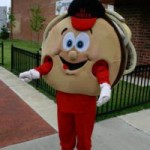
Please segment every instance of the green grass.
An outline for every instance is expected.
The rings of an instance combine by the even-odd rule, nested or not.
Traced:
[[[142,86],[131,83],[124,81],[120,81],[118,85],[113,89],[115,89],[113,95],[113,100],[119,99],[118,105],[113,107],[128,106],[129,106],[133,104],[142,103],[143,101],[142,102],[143,98],[145,101],[148,97],[148,94],[150,90],[150,88],[147,84],[147,86]]]
[[[41,45],[35,42],[24,41],[20,40],[2,40],[0,38],[0,42],[1,42],[3,41],[4,45],[4,67],[9,70],[11,69],[11,46],[12,44],[16,47],[24,49],[28,51],[35,52],[36,52],[40,49]]]

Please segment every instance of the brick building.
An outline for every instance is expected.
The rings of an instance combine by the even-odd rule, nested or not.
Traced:
[[[132,39],[133,42],[137,51],[138,60],[138,64],[150,64],[150,21],[149,4],[150,4],[149,0],[101,0],[105,5],[110,4],[114,5],[114,9],[121,14],[125,18],[127,23],[131,29],[133,34]],[[30,27],[31,10],[30,12],[30,10],[33,5],[38,4],[39,4],[42,12],[42,15],[45,17],[46,21],[44,22],[45,26],[56,16],[56,1],[58,0],[28,0],[24,1],[16,0],[12,0],[12,9],[16,19],[16,26],[13,31],[13,37],[19,39],[26,40],[30,40],[37,41],[37,34],[33,33]],[[42,41],[43,30],[40,33],[40,41]]]
[[[136,49],[137,52],[138,64],[150,64],[150,15],[149,11],[150,5],[150,1],[148,0],[118,0],[119,2],[115,4],[115,10],[120,13],[124,17],[132,32],[132,40]]]

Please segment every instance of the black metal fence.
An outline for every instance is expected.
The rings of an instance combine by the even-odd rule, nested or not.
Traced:
[[[4,65],[4,43],[2,41],[0,44],[0,65]]]
[[[112,94],[110,102],[98,109],[97,114],[106,114],[117,111],[122,110],[126,108],[132,107],[138,105],[150,102],[150,65],[139,65],[141,66],[137,66],[133,72],[127,75],[124,75],[121,80],[114,88],[112,91]]]
[[[17,75],[19,75],[19,73],[20,73],[33,68],[37,66],[39,66],[40,62],[40,58],[41,56],[38,50],[37,53],[33,53],[16,47],[15,48],[12,44],[11,49],[11,71]],[[56,93],[54,89],[47,85],[42,78],[41,79],[32,81],[31,84],[35,87],[41,90],[46,94],[49,95],[47,96],[55,97],[55,93]]]
[[[112,91],[112,94],[110,102],[97,109],[97,115],[101,114],[106,114],[120,110],[122,110],[126,108],[138,105],[145,103],[150,102],[150,65],[144,65],[140,66],[137,66],[134,71],[130,74],[126,75],[123,76],[121,80],[115,87]],[[32,53],[12,46],[12,59],[11,57],[12,62],[11,69],[15,74],[19,74],[19,73],[32,68],[39,65],[40,63],[40,56],[39,52],[36,53]],[[32,82],[33,86],[37,87],[42,90],[47,94],[54,97],[55,95],[55,90],[48,86],[42,79],[39,80],[35,81]]]

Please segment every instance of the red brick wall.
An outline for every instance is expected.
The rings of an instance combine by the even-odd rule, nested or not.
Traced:
[[[35,0],[24,0],[26,1],[18,0],[13,0],[13,11],[16,18],[17,23],[16,28],[18,29],[14,29],[13,37],[18,39],[27,40],[37,41],[38,39],[37,34],[36,34],[31,30],[30,25],[31,12],[30,10],[33,5],[38,4],[39,4],[42,12],[42,16],[44,16],[46,20],[44,23],[45,24],[44,29],[48,23],[55,15],[55,0]],[[43,34],[43,30],[41,31],[40,32],[40,41],[42,41]]]
[[[134,4],[136,5],[130,5],[116,6],[115,9],[116,10],[123,16],[125,17],[126,21],[130,28],[132,32],[132,40],[135,46],[137,52],[138,64],[150,64],[150,19],[149,6],[145,5],[138,5]]]

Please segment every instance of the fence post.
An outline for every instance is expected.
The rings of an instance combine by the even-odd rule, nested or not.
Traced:
[[[13,61],[14,63],[13,58],[14,60],[13,51],[13,44],[11,44],[11,72],[13,72]]]
[[[36,54],[36,58],[37,62],[36,60],[36,65],[39,66],[40,64],[40,54],[38,50]]]
[[[2,41],[2,65],[4,65],[4,43]]]
[[[2,65],[4,65],[4,43],[2,42],[0,43],[1,49],[1,59],[2,59],[0,63]]]
[[[36,56],[36,66],[39,66],[40,64],[40,55],[39,51],[37,51]],[[36,80],[36,87],[39,87],[39,80]]]

